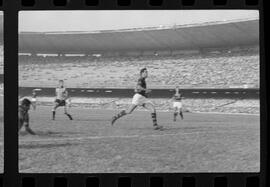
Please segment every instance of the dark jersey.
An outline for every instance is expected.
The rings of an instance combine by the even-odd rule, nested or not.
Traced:
[[[173,100],[176,101],[181,101],[182,99],[182,95],[180,94],[177,95],[176,93],[173,97]]]
[[[137,84],[137,85],[142,87],[142,88],[146,89],[146,85],[145,78],[139,78]],[[136,89],[135,92],[142,95],[143,96],[147,97],[146,91],[144,90]]]
[[[18,111],[19,125],[20,126],[22,126],[24,122],[25,123],[28,125],[29,121],[28,109],[27,109],[24,107],[20,105],[19,106]]]

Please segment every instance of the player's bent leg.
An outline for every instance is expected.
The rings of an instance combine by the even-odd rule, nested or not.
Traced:
[[[67,115],[70,120],[73,120],[72,116],[70,116],[72,115],[67,112],[66,104],[64,107],[64,114]]]
[[[28,122],[25,126],[25,128],[26,132],[27,132],[32,135],[36,135],[36,133],[30,128]]]
[[[37,134],[29,127],[29,114],[27,113],[24,117],[25,128],[26,132],[27,132],[32,135],[33,135]]]
[[[131,105],[128,109],[127,111],[126,109],[126,114],[130,114],[136,109],[137,105],[133,104],[131,104]]]
[[[183,112],[182,113],[182,108],[179,109],[179,114],[182,120],[184,119]]]
[[[117,119],[118,119],[128,114],[130,114],[134,111],[137,106],[137,105],[132,104],[128,110],[127,111],[123,110],[119,113],[117,115],[113,116],[111,123],[111,125],[113,125]]]
[[[52,110],[52,120],[55,120],[56,110],[59,106],[58,102],[57,104],[56,102]]]
[[[151,112],[151,116],[153,123],[154,129],[157,130],[162,129],[163,127],[157,124],[157,119],[156,110],[153,104],[149,102],[144,104],[143,103],[143,107],[147,109]]]
[[[177,107],[174,107],[173,120],[174,121],[176,121],[177,113]]]

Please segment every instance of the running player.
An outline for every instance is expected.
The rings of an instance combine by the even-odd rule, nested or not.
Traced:
[[[179,113],[180,116],[182,120],[184,119],[182,109],[182,95],[183,94],[179,93],[179,88],[180,87],[176,86],[175,91],[175,93],[173,97],[172,96],[173,102],[174,113],[173,116],[173,120],[176,121],[177,114]]]
[[[56,98],[54,102],[54,106],[52,110],[52,120],[55,120],[56,109],[59,107],[63,106],[64,108],[64,114],[67,115],[70,120],[73,120],[72,116],[67,112],[66,100],[68,97],[68,92],[64,86],[64,82],[63,80],[59,80],[59,85],[56,89]]]
[[[151,90],[149,90],[146,88],[146,84],[145,79],[147,78],[148,74],[147,70],[148,69],[144,68],[140,70],[140,77],[138,80],[137,85],[135,91],[135,95],[133,96],[132,103],[129,109],[127,110],[123,110],[118,114],[115,116],[113,116],[111,123],[113,125],[117,119],[118,119],[128,114],[130,114],[138,107],[136,106],[141,106],[151,111],[151,115],[153,123],[154,129],[157,130],[162,129],[162,126],[158,125],[157,123],[156,110],[153,104],[147,98],[148,92],[149,94]]]
[[[30,108],[31,102],[29,99],[25,98],[23,99],[22,99],[19,105],[18,110],[18,131],[20,131],[20,130],[24,124],[25,126],[25,130],[30,134],[35,135],[35,133],[29,126],[29,114],[28,112]]]

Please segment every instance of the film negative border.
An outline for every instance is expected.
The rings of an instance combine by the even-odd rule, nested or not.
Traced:
[[[17,3],[19,9],[22,10],[74,10],[78,9],[83,10],[95,10],[126,9],[173,9],[209,9],[207,8],[216,9],[230,9],[228,8],[237,9],[257,9],[262,6],[262,0],[236,0],[238,1],[230,0],[111,0],[109,1],[103,0],[48,0],[44,1],[40,0],[18,0]],[[1,3],[5,8],[5,0],[0,0],[0,7]]]
[[[134,176],[136,174],[109,174],[105,175],[100,174],[94,175],[87,175],[83,174],[81,175],[59,174],[40,174],[34,177],[28,174],[24,174],[20,176],[19,186],[26,187],[36,187],[34,186],[43,187],[54,187],[58,186],[65,187],[74,187],[78,186],[87,187],[100,187],[104,186],[119,187],[131,187],[135,186],[152,187],[175,187],[179,186],[184,187],[195,187],[199,186],[212,187],[228,187],[232,186],[247,187],[251,187],[260,186],[261,182],[258,176],[252,174],[245,176],[241,174],[234,174],[236,175],[228,174],[219,174],[214,177],[210,174],[192,174],[180,176],[174,176],[170,174],[137,174]]]
[[[238,9],[253,9],[260,10],[260,49],[261,62],[265,62],[266,58],[265,54],[264,31],[263,0],[207,0],[159,0],[161,1],[148,0],[71,0],[0,0],[0,7],[4,12],[4,70],[5,74],[4,79],[4,92],[5,98],[4,111],[5,117],[4,122],[4,136],[5,140],[4,149],[4,156],[5,160],[4,167],[4,174],[0,174],[0,187],[5,186],[25,186],[29,187],[66,186],[70,187],[91,186],[100,186],[98,187],[109,186],[113,187],[120,186],[139,186],[144,187],[153,186],[157,187],[161,186],[166,187],[186,186],[190,187],[194,186],[229,187],[262,187],[270,184],[266,181],[267,163],[267,146],[266,142],[267,136],[266,116],[267,112],[267,106],[265,101],[266,97],[266,76],[265,72],[267,67],[265,63],[261,63],[260,70],[261,102],[261,173],[196,173],[148,174],[150,173],[142,174],[18,174],[18,143],[17,132],[12,125],[6,124],[17,124],[17,118],[12,115],[16,113],[18,103],[16,99],[18,94],[18,17],[18,11],[23,10],[103,10],[117,9],[118,10],[125,9],[129,10],[134,9],[139,9],[143,10],[150,9]]]

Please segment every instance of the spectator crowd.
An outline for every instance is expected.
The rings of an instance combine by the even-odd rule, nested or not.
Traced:
[[[205,54],[183,55],[161,56],[113,57],[106,57],[78,56],[74,57],[62,56],[49,57],[35,56],[19,56],[19,86],[36,86],[51,87],[56,85],[58,79],[62,79],[66,80],[67,86],[76,88],[107,88],[111,87],[118,88],[133,88],[139,76],[139,70],[143,67],[148,67],[149,75],[147,82],[150,88],[171,88],[178,84],[182,88],[220,88],[243,87],[259,88],[259,53],[238,52],[238,53]]]

